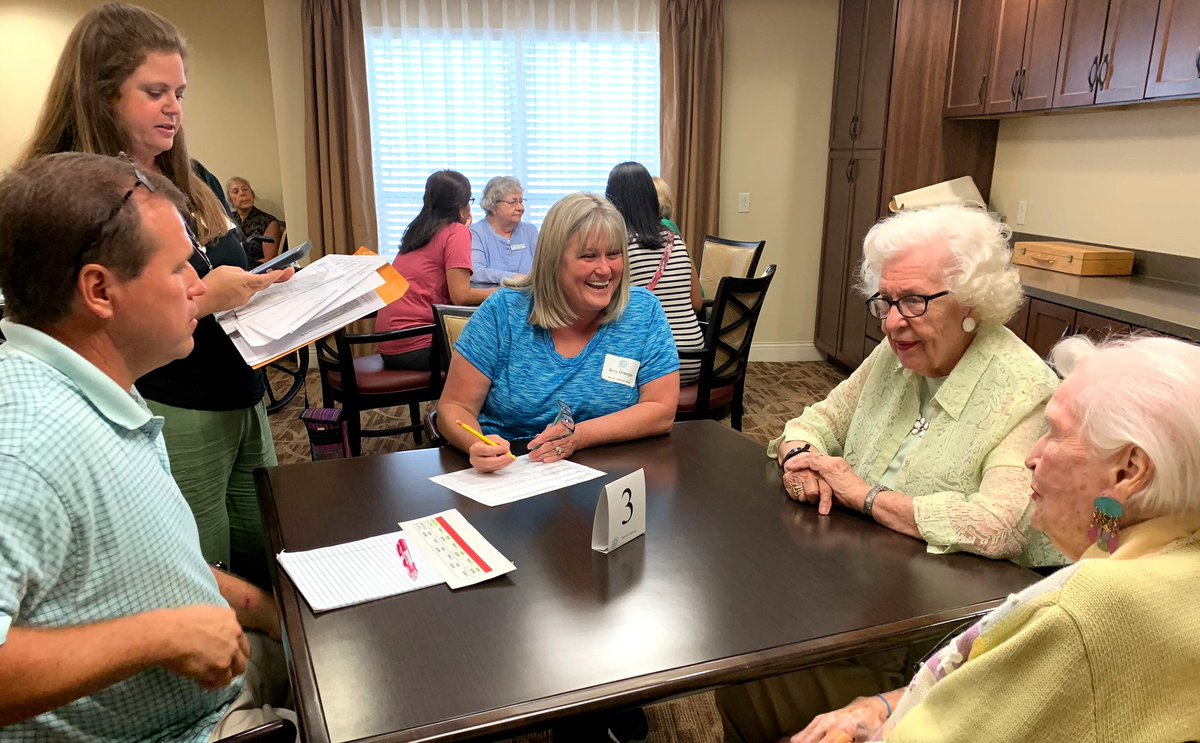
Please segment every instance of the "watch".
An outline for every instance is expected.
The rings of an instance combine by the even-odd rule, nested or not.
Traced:
[[[802,446],[794,448],[788,451],[780,462],[781,469],[788,460],[799,454],[809,452],[811,449],[811,444],[807,443]]]
[[[891,489],[880,484],[876,484],[870,488],[864,500],[863,509],[863,513],[873,517],[873,512],[874,502],[879,492],[888,491]]]

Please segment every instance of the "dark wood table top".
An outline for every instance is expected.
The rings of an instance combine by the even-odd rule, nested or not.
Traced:
[[[607,477],[491,509],[428,481],[428,477],[468,466],[465,457],[453,450],[428,450],[259,470],[259,492],[273,552],[327,546],[396,530],[397,522],[455,507],[518,568],[501,578],[453,592],[443,585],[315,616],[281,569],[276,584],[298,709],[306,741],[403,741],[483,738],[514,734],[575,714],[608,710],[788,671],[945,633],[1035,581],[1037,576],[1012,564],[962,554],[928,555],[924,544],[841,510],[825,518],[785,497],[777,466],[757,443],[714,421],[679,423],[668,436],[579,452],[577,461],[607,472]],[[647,487],[647,534],[606,557],[590,549],[591,524],[603,483],[644,467]]]

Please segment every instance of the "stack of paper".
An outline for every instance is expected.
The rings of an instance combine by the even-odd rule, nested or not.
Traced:
[[[275,284],[258,293],[246,305],[219,315],[218,320],[247,364],[256,369],[377,310],[401,297],[407,289],[407,284],[381,256],[361,251],[355,255],[328,255],[310,264],[287,282]]]
[[[280,552],[276,558],[316,613],[395,595],[445,582],[435,567],[415,551],[410,552],[417,566],[417,578],[410,578],[397,547],[398,541],[405,536],[403,532],[394,532],[349,543],[300,552]]]

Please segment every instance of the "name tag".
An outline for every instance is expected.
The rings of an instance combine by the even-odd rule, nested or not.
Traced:
[[[637,373],[640,367],[640,362],[635,360],[621,357],[611,354],[606,354],[602,374],[604,380],[621,384],[633,388],[636,384]]]
[[[524,244],[519,244],[513,243],[515,244],[510,244],[510,250],[516,251],[517,250],[524,250],[527,246]]]

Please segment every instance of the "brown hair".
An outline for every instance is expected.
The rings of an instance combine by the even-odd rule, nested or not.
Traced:
[[[14,320],[39,329],[58,323],[70,314],[79,268],[83,263],[103,265],[125,280],[138,277],[155,249],[142,230],[141,210],[132,201],[137,182],[135,167],[129,161],[86,153],[71,152],[56,154],[23,163],[0,179],[0,289],[5,297],[6,313]],[[144,173],[155,198],[166,198],[181,210],[186,204],[185,196],[160,174]]]
[[[151,53],[177,54],[186,59],[187,42],[170,22],[153,11],[123,3],[108,3],[88,11],[74,27],[61,54],[35,132],[17,163],[26,163],[35,158],[53,153],[72,151],[111,155],[130,150],[129,142],[116,117],[115,108],[123,82],[139,68]],[[193,172],[182,126],[176,132],[172,148],[156,156],[155,165],[188,198],[188,212],[196,220],[201,243],[208,244],[228,231],[226,211],[208,185]]]

